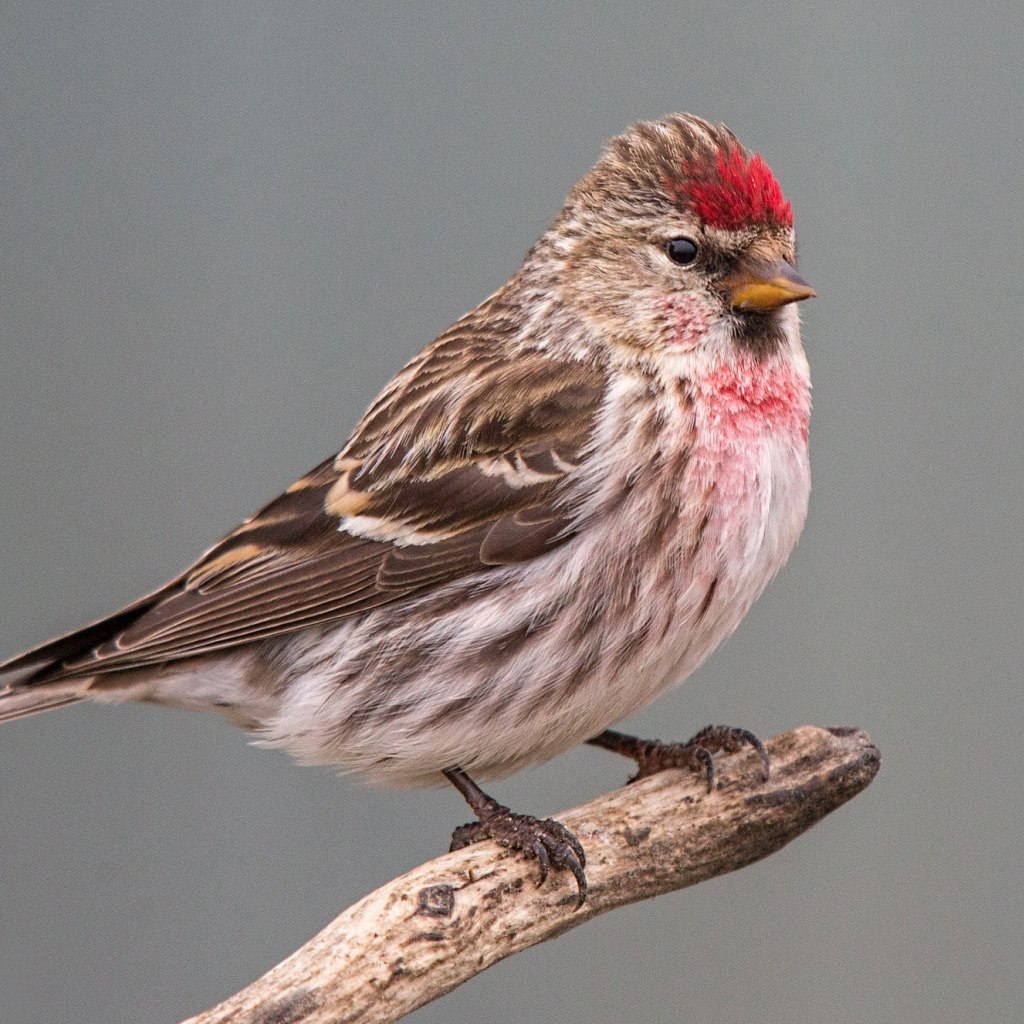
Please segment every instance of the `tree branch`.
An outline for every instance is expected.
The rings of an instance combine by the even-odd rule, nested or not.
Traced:
[[[718,787],[709,795],[691,773],[668,770],[556,816],[578,835],[586,850],[590,894],[583,908],[575,910],[576,888],[567,873],[553,871],[545,886],[537,888],[537,864],[488,841],[432,860],[395,879],[351,907],[286,960],[225,1002],[184,1024],[387,1024],[445,993],[509,955],[549,939],[616,907],[694,884],[749,864],[774,852],[866,787],[879,769],[879,753],[863,731],[804,726],[767,743],[773,767],[769,782],[760,783],[757,760],[749,751],[720,759]]]

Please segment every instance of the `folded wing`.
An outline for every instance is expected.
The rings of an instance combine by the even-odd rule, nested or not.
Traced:
[[[10,673],[19,684],[89,677],[184,659],[318,625],[414,597],[474,573],[538,557],[567,541],[579,527],[577,468],[586,451],[606,388],[603,370],[589,363],[553,359],[536,350],[507,356],[496,340],[458,325],[408,365],[371,408],[343,451],[311,472],[205,554],[192,568],[157,592],[103,620],[0,665],[0,681]]]

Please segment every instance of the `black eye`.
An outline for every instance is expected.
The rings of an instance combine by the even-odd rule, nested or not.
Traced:
[[[689,238],[682,237],[669,240],[666,244],[666,253],[673,262],[683,266],[693,263],[698,253],[698,248],[695,242]]]

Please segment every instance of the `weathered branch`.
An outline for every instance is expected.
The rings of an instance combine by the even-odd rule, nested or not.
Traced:
[[[567,873],[554,871],[544,887],[536,887],[537,864],[488,842],[437,858],[408,872],[353,905],[289,958],[234,996],[186,1024],[387,1024],[445,993],[509,955],[556,936],[597,915],[626,904],[694,884],[744,866],[771,854],[866,787],[878,770],[880,754],[863,731],[802,727],[768,742],[773,772],[768,783],[760,783],[756,758],[748,752],[721,759],[718,787],[709,795],[691,774],[669,770],[557,816],[580,838],[588,856],[589,900],[577,911],[575,886]]]

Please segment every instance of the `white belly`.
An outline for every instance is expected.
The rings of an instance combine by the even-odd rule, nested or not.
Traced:
[[[743,484],[725,494],[716,508],[693,570],[696,580],[716,579],[715,591],[699,622],[689,631],[685,626],[690,613],[686,595],[680,602],[678,618],[683,627],[676,639],[674,657],[667,667],[663,686],[671,686],[688,676],[726,636],[734,630],[756,599],[786,561],[798,539],[806,517],[810,483],[806,450],[794,445],[789,438],[767,437],[747,461],[723,471],[723,475],[736,472]]]

